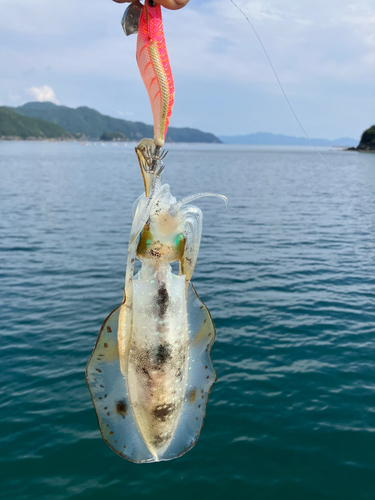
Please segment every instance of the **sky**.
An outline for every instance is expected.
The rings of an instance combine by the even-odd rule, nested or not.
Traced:
[[[136,35],[125,37],[120,22],[126,5],[107,0],[0,0],[0,105],[19,106],[27,102],[47,100],[70,107],[87,106],[114,117],[152,124],[151,108],[135,60]],[[375,123],[375,0],[235,0],[253,24],[267,51],[286,93],[306,131],[312,137],[332,139],[347,137],[359,139],[362,131]],[[190,0],[188,6],[178,11],[163,10],[164,29],[175,85],[175,103],[170,125],[178,127],[188,126],[221,135],[249,134],[260,131],[298,136],[304,135],[288,107],[267,59],[251,27],[230,0]]]

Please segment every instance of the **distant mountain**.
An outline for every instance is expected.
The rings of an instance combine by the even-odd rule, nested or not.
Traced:
[[[219,138],[223,143],[228,144],[266,145],[277,145],[300,146],[306,146],[310,145],[309,141],[305,138],[301,137],[285,136],[287,135],[260,132],[247,135],[227,136],[219,136]],[[329,146],[348,147],[357,145],[358,141],[351,138],[346,138],[346,137],[331,141],[331,140],[311,138],[311,142],[316,146]]]
[[[73,139],[72,135],[59,126],[39,119],[22,116],[4,107],[0,107],[0,139]]]
[[[59,125],[72,134],[83,134],[89,139],[99,139],[104,133],[120,133],[126,136],[130,140],[138,141],[145,137],[153,137],[153,127],[140,122],[135,122],[119,119],[104,115],[93,109],[87,107],[71,108],[64,106],[59,106],[49,102],[31,102],[16,108],[7,108],[21,115],[27,116],[44,120]],[[169,127],[166,140],[170,142],[185,142],[218,143],[222,142],[216,136],[210,133],[206,133],[196,129],[186,128],[179,128]]]

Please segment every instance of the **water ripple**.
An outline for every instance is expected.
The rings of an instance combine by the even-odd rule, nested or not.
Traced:
[[[2,143],[0,154],[0,255],[2,342],[0,346],[3,382],[0,388],[3,431],[0,437],[3,498],[50,500],[120,498],[198,498],[308,499],[374,499],[375,392],[375,299],[374,202],[348,179],[353,179],[375,190],[375,156],[326,151],[330,161],[345,177],[321,167],[316,155],[303,148],[260,148],[216,146],[171,146],[165,177],[176,197],[207,190],[224,194],[229,198],[228,211],[212,198],[198,201],[204,213],[204,234],[193,284],[213,315],[218,335],[211,355],[219,378],[212,391],[204,427],[196,448],[177,461],[151,466],[133,466],[111,452],[101,438],[83,373],[104,317],[121,302],[133,200],[143,188],[132,148],[28,143]]]

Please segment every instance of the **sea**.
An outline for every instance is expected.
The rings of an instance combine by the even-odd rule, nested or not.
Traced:
[[[168,145],[164,177],[176,199],[200,192],[220,193],[228,197],[228,209],[221,199],[208,198],[195,201],[204,214],[201,248],[192,281],[202,301],[209,307],[218,335],[211,354],[218,379],[212,389],[200,438],[193,449],[177,460],[152,464],[133,464],[112,453],[101,437],[85,378],[85,368],[105,317],[121,303],[133,202],[144,190],[133,144],[22,142],[0,142],[0,316],[1,322],[0,449],[0,498],[6,500],[238,500],[375,500],[375,155],[320,148],[330,167],[310,148],[213,145]]]

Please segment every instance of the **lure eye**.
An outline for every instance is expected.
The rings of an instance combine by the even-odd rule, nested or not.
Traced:
[[[154,1],[152,0],[148,0],[148,5],[151,7],[155,7],[156,5]]]

